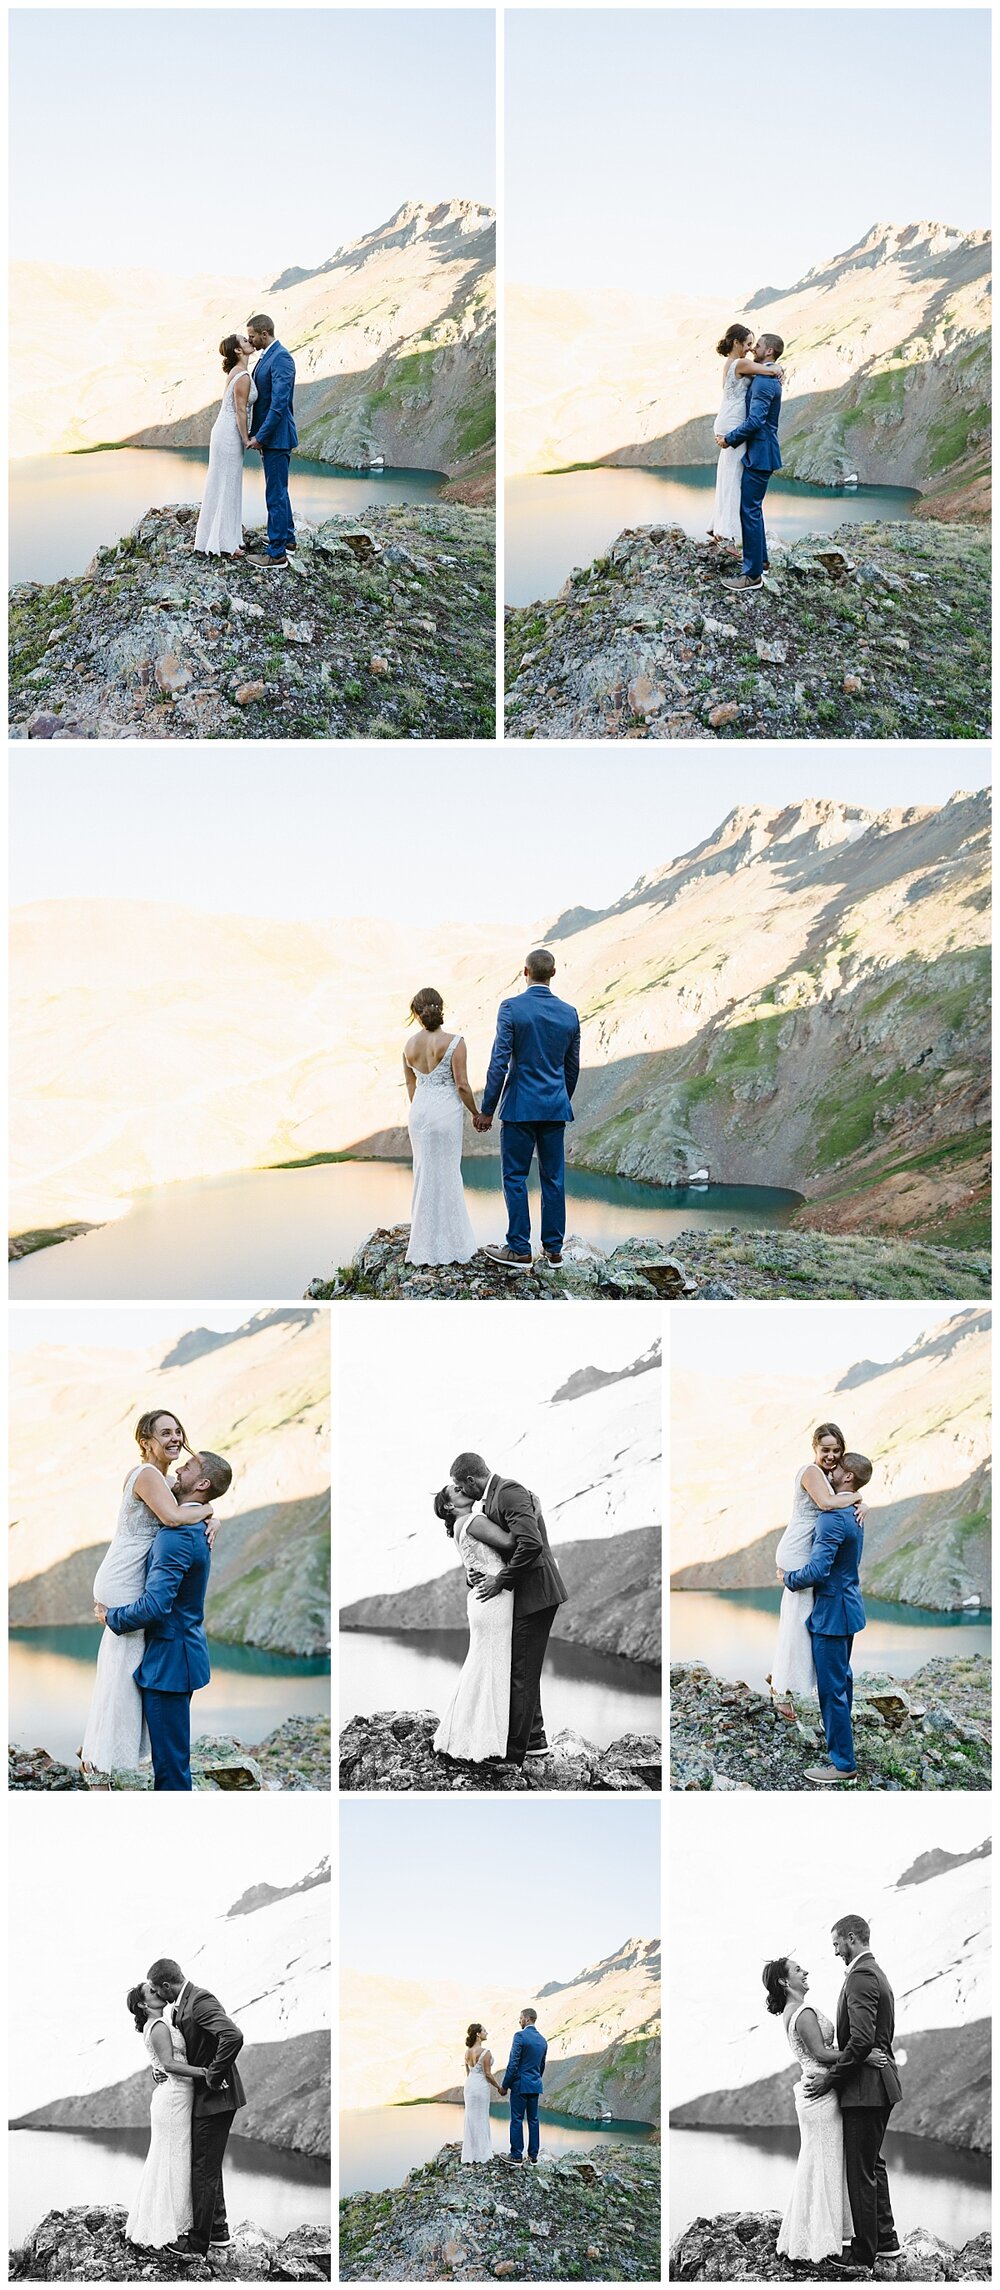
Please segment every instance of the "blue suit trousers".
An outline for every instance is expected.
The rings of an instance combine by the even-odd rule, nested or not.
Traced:
[[[541,1237],[543,1249],[560,1253],[566,1233],[564,1122],[524,1123],[501,1120],[501,1171],[508,1218],[507,1245],[515,1255],[525,1257],[531,1254],[531,1233],[527,1181],[533,1158],[537,1152],[541,1190]]]
[[[523,2129],[525,2116],[528,2123],[528,2152],[530,2158],[536,2159],[539,2153],[540,2135],[538,2118],[539,2094],[512,2089],[510,2093],[510,2153],[516,2160],[522,2160],[524,2148]]]
[[[276,558],[284,554],[287,547],[295,545],[295,531],[288,489],[290,451],[280,451],[265,447],[260,450],[264,473],[268,535],[268,555]]]
[[[828,1750],[833,1763],[840,1771],[851,1772],[856,1768],[851,1717],[853,1697],[853,1677],[850,1665],[853,1636],[839,1637],[814,1634],[812,1640],[820,1706]]]
[[[143,1707],[150,1737],[154,1777],[154,1791],[191,1791],[193,1787],[190,1763],[190,1693],[163,1691],[142,1686]]]
[[[766,536],[763,515],[763,504],[771,472],[753,469],[744,461],[741,480],[741,526],[743,550],[742,570],[747,577],[759,578],[768,563]]]

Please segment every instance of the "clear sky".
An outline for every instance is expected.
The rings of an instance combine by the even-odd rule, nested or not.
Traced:
[[[94,1349],[145,1349],[155,1344],[167,1350],[184,1334],[196,1327],[207,1327],[218,1333],[234,1331],[249,1317],[246,1307],[209,1306],[195,1302],[189,1306],[135,1306],[115,1303],[80,1306],[24,1303],[8,1312],[8,1344],[11,1351],[28,1351],[44,1344]]]
[[[47,898],[143,898],[205,910],[313,920],[353,915],[385,916],[426,928],[441,920],[542,923],[573,905],[609,906],[640,877],[695,846],[739,804],[780,805],[814,795],[875,807],[942,802],[960,786],[979,787],[990,775],[984,755],[942,743],[931,748],[840,743],[823,749],[739,746],[699,759],[696,771],[630,750],[628,770],[609,773],[607,756],[584,750],[534,750],[531,761],[449,747],[314,754],[296,745],[214,750],[210,773],[195,754],[172,756],[168,783],[158,758],[95,750],[84,772],[58,749],[46,755],[44,771],[15,752],[11,768],[11,902],[16,905]],[[531,831],[518,838],[516,860],[491,866],[515,774]],[[416,801],[418,774],[433,769],[434,804]],[[194,864],[193,830],[204,864]]]
[[[313,267],[390,216],[404,201],[464,198],[495,203],[494,17],[489,9],[264,9],[242,4],[232,8],[18,10],[12,15],[11,148],[11,249],[15,258],[102,269],[134,266],[176,274],[234,274],[266,282],[288,266]]]
[[[512,10],[506,14],[506,271],[512,281],[573,289],[616,287],[650,297],[711,294],[738,303],[759,287],[793,285],[811,266],[857,242],[875,222],[933,220],[968,229],[989,226],[989,12],[985,9],[708,9]]]
[[[659,1936],[659,1806],[631,1801],[491,1797],[483,1800],[460,1798],[351,1802],[340,1804],[341,1960],[344,1969],[424,1980],[479,1981],[495,1935],[498,1982],[523,1985],[527,1993],[548,1979],[568,1980],[588,1963],[609,1955],[629,1937]],[[480,1876],[469,1891],[471,1870]]]
[[[778,1377],[798,1376],[828,1379],[831,1388],[851,1365],[864,1358],[880,1362],[893,1360],[925,1334],[958,1316],[955,1304],[900,1304],[876,1301],[856,1305],[848,1302],[775,1304],[757,1303],[737,1307],[724,1315],[672,1314],[672,1365],[724,1380],[771,1373]]]

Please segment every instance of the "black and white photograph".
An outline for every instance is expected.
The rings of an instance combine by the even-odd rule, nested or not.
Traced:
[[[660,1787],[662,1323],[657,1307],[625,1304],[610,1318],[578,1305],[544,1316],[544,1333],[528,1346],[504,1307],[485,1304],[458,1319],[442,1304],[425,1308],[418,1336],[404,1307],[352,1315],[350,1344],[342,1345],[337,1387],[339,1431],[340,1780],[346,1790],[641,1791]]]
[[[800,1802],[793,1808],[734,1795],[721,1806],[692,1796],[677,1807],[672,1836],[669,2106],[671,2153],[671,2281],[990,2280],[991,2074],[990,1964],[991,1846],[986,1816],[969,1803]]]
[[[322,2280],[330,2275],[330,2076],[331,1898],[328,1823],[305,1798],[279,1808],[265,1836],[241,1799],[189,1812],[127,1799],[103,1801],[100,1838],[80,1801],[18,1804],[19,1865],[33,1880],[15,1888],[10,1907],[9,2071],[11,2279],[33,2281]]]

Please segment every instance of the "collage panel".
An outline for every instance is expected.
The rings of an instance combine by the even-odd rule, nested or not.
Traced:
[[[403,1308],[354,1314],[339,1370],[338,1568],[341,1791],[648,1794],[661,1784],[661,1651],[662,1313],[641,1303],[597,1318],[581,1304],[548,1317],[542,1335],[527,1343],[511,1314],[488,1304],[460,1317],[441,1305],[425,1307],[420,1324]],[[383,1501],[373,1489],[372,1455],[378,1448],[378,1485],[393,1492]]]
[[[341,1803],[340,2280],[660,2280],[660,1809],[631,1800],[593,1805],[572,1797],[552,1803],[463,1799]]]

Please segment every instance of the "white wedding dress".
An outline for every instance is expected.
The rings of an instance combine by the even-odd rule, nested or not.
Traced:
[[[482,2067],[481,2059],[467,2072],[464,2090],[464,2124],[461,2160],[463,2164],[489,2163],[493,2157],[490,2112],[491,2089]]]
[[[462,1037],[456,1034],[433,1071],[425,1075],[413,1069],[416,1086],[407,1117],[413,1157],[413,1181],[410,1236],[405,1261],[415,1265],[466,1264],[477,1254],[477,1244],[465,1203],[461,1167],[465,1112],[452,1073],[453,1053]]]
[[[475,1589],[468,1590],[469,1649],[454,1694],[434,1736],[433,1747],[437,1752],[480,1762],[490,1756],[505,1756],[509,1725],[513,1594],[505,1591],[486,1601],[479,1598]],[[492,1576],[500,1572],[505,1562],[499,1554],[475,1538],[469,1530],[479,1513],[473,1510],[456,1533],[457,1552],[467,1572],[472,1566]]]
[[[813,2099],[804,2094],[801,2077],[795,2084],[795,2103],[800,2135],[800,2148],[790,2198],[777,2239],[777,2253],[794,2260],[816,2263],[833,2255],[839,2258],[843,2245],[853,2239],[853,2225],[847,2186],[842,2113],[835,2089]],[[817,2065],[799,2038],[795,2027],[805,2002],[794,2010],[785,2027],[790,2049],[805,2071]],[[813,2006],[825,2045],[832,2045],[835,2036],[832,2023]]]
[[[742,544],[740,509],[741,483],[745,444],[735,448],[722,448],[719,452],[713,513],[710,530],[718,538]],[[746,417],[747,379],[736,376],[734,360],[725,377],[722,401],[715,425],[717,432],[724,435],[743,424]]]
[[[236,415],[234,388],[241,369],[236,369],[229,378],[220,409],[210,435],[208,472],[194,543],[195,552],[231,555],[243,548],[243,521],[242,502],[244,450]],[[255,385],[251,377],[246,412],[248,416],[257,394]]]
[[[126,2238],[140,2247],[160,2249],[190,2229],[193,2223],[191,2191],[191,2133],[194,2081],[186,2077],[166,2076],[162,2082],[153,2084],[150,2106],[150,2143],[136,2195],[125,2225]],[[177,2030],[164,2019],[175,2058],[186,2059],[185,2045]],[[142,2035],[153,2066],[159,2066],[151,2040],[153,2023],[148,2023]]]
[[[803,1697],[817,1697],[815,1665],[811,1637],[806,1625],[814,1604],[814,1588],[810,1585],[798,1591],[783,1589],[779,1614],[777,1642],[772,1669],[772,1687],[778,1693],[791,1692]],[[776,1564],[787,1572],[804,1566],[811,1556],[819,1508],[801,1485],[804,1464],[796,1475],[790,1521],[774,1553]]]
[[[151,1753],[141,1694],[133,1679],[145,1649],[145,1633],[141,1630],[118,1635],[105,1626],[100,1642],[95,1680],[81,1752],[84,1765],[105,1772],[136,1767]],[[156,1517],[132,1491],[142,1463],[129,1474],[125,1484],[115,1534],[94,1579],[94,1599],[107,1607],[130,1604],[144,1594],[147,1558],[158,1527]]]

